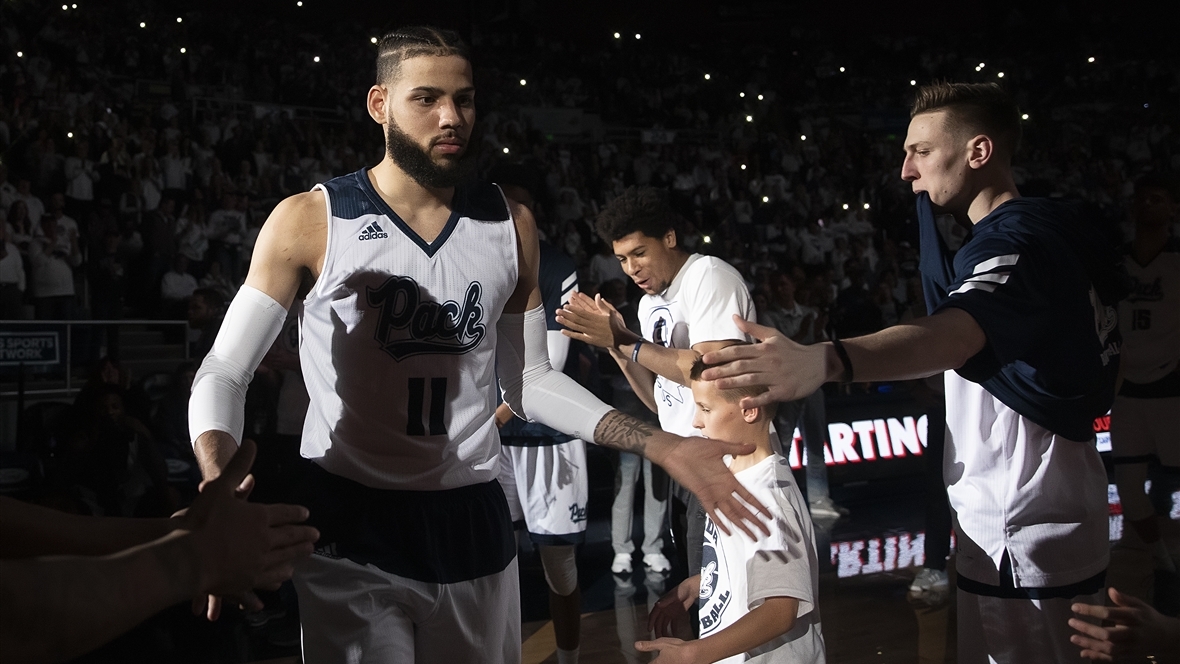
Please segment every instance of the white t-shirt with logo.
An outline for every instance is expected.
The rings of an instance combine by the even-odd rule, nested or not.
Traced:
[[[741,274],[727,263],[717,258],[692,253],[664,293],[642,296],[637,310],[643,337],[650,342],[666,347],[688,349],[701,342],[728,340],[750,340],[734,323],[732,316],[736,314],[747,320],[756,320],[754,305]],[[695,407],[690,388],[657,375],[654,390],[661,427],[664,431],[683,436],[698,435],[692,424]]]
[[[737,664],[742,662],[814,664],[826,661],[818,606],[818,561],[812,523],[807,505],[794,480],[788,461],[780,455],[774,454],[751,467],[735,473],[735,477],[775,516],[768,536],[759,531],[757,542],[736,530],[730,535],[722,534],[710,517],[706,519],[699,602],[700,636],[704,639],[729,627],[769,597],[792,597],[800,601],[795,625],[789,632],[745,653],[722,660],[722,664]]]

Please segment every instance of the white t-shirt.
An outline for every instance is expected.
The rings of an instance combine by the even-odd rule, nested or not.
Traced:
[[[700,636],[706,638],[728,628],[769,597],[791,597],[800,601],[795,624],[790,631],[750,651],[722,660],[720,664],[737,664],[743,662],[812,664],[825,662],[825,649],[818,607],[818,561],[811,518],[806,503],[794,481],[788,461],[780,455],[773,454],[751,467],[735,473],[735,477],[774,515],[769,537],[757,530],[758,540],[753,542],[739,530],[725,536],[710,518],[706,519],[699,603]]]
[[[720,259],[692,253],[664,293],[643,296],[637,309],[643,338],[665,347],[688,349],[701,342],[728,340],[749,340],[734,323],[732,316],[736,314],[747,320],[756,320],[754,306],[744,281],[738,271]],[[661,429],[682,436],[698,435],[691,424],[695,407],[690,388],[657,375],[655,381],[654,394],[657,402]]]

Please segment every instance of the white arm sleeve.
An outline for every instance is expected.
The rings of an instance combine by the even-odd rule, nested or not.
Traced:
[[[189,425],[191,441],[195,444],[198,437],[206,431],[217,430],[229,433],[240,446],[244,425],[244,408],[247,389],[256,369],[278,335],[286,318],[287,311],[266,293],[244,284],[230,304],[212,348],[203,361],[194,378],[189,404]]]
[[[502,314],[497,325],[497,368],[504,400],[515,414],[531,422],[539,422],[564,433],[592,443],[594,431],[601,419],[613,409],[600,401],[591,393],[564,374],[553,369],[550,363],[547,348],[545,314],[541,306],[522,314]]]
[[[558,371],[562,371],[567,360],[570,346],[570,338],[562,334],[560,330],[546,330],[548,356],[551,366]]]

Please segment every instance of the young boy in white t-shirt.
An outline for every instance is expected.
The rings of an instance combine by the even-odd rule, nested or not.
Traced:
[[[769,537],[759,532],[755,542],[736,530],[725,535],[711,519],[706,524],[701,574],[689,578],[659,600],[648,621],[657,640],[636,642],[637,651],[658,652],[656,662],[737,664],[741,662],[810,664],[826,662],[818,605],[818,563],[810,514],[786,459],[772,452],[768,430],[773,417],[773,408],[740,408],[740,399],[766,391],[760,387],[722,390],[699,377],[706,367],[699,359],[691,371],[691,387],[697,409],[693,425],[707,437],[758,445],[754,453],[733,458],[729,467],[737,479],[775,515]],[[684,617],[694,601],[699,601],[700,640],[687,640],[672,637],[673,626]]]

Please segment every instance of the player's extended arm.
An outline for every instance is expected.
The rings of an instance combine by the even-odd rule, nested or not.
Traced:
[[[773,597],[767,599],[761,604],[743,616],[731,626],[703,639],[691,641],[669,638],[636,642],[635,647],[642,652],[659,652],[658,662],[693,664],[704,664],[717,661],[749,651],[791,630],[794,626],[798,609],[798,600],[790,597]]]
[[[537,281],[539,254],[535,224],[528,209],[510,202],[516,221],[520,276],[516,290],[509,299],[497,325],[497,367],[504,399],[516,414],[527,420],[536,421],[583,440],[642,455],[665,468],[669,475],[698,496],[703,506],[722,530],[728,532],[726,522],[734,524],[752,537],[751,526],[768,530],[746,505],[765,513],[765,508],[729,472],[722,460],[723,455],[749,453],[754,446],[700,438],[685,439],[661,431],[604,404],[591,393],[564,374],[553,370],[548,361],[545,338],[545,318]],[[717,513],[725,515],[727,521],[718,520]]]
[[[254,456],[254,446],[248,443],[231,459],[222,477],[203,486],[196,500],[168,534],[106,556],[58,556],[0,560],[0,651],[13,661],[61,661],[82,654],[119,635],[155,613],[200,592],[235,593],[254,587],[274,587],[291,576],[295,559],[308,555],[318,534],[313,528],[297,525],[308,516],[305,508],[288,505],[261,505],[240,500],[233,492],[246,476]],[[92,526],[77,524],[89,532],[109,526],[118,531],[113,539],[124,537],[128,531],[122,520],[79,517],[93,521]],[[20,509],[4,511],[5,521],[10,514],[22,519]]]
[[[0,559],[26,558],[47,555],[106,555],[160,538],[179,527],[179,521],[165,518],[146,519],[142,518],[97,517],[70,514],[0,496]]]
[[[959,308],[947,308],[932,315],[894,326],[869,335],[843,340],[853,370],[852,381],[902,380],[926,377],[947,370],[957,369],[986,346],[986,335],[971,315]],[[733,346],[705,354],[702,359],[709,365],[719,365],[706,370],[701,377],[707,380],[717,380],[721,389],[753,385],[767,386],[769,390],[761,395],[742,398],[742,408],[759,407],[774,402],[795,400],[810,395],[825,382],[840,380],[846,370],[832,342],[802,346],[791,341],[774,329],[748,322],[734,316],[739,328],[762,342],[754,345]]]
[[[302,280],[307,273],[317,276],[322,265],[326,242],[326,210],[324,193],[315,190],[285,199],[274,210],[260,230],[245,283],[230,305],[213,346],[194,378],[189,410],[190,435],[203,476],[207,480],[217,477],[236,449],[242,435],[246,389],[255,371],[277,336]]]

